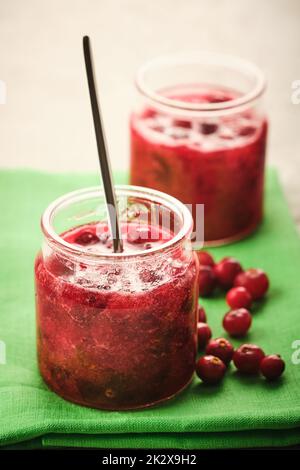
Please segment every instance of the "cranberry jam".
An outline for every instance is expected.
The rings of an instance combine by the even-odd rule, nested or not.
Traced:
[[[117,410],[145,407],[174,396],[189,383],[193,375],[196,355],[196,320],[198,289],[198,266],[196,257],[192,252],[189,237],[192,226],[192,219],[188,211],[177,201],[165,196],[170,208],[176,210],[177,228],[174,232],[160,225],[138,224],[132,216],[132,208],[125,213],[131,216],[121,222],[125,252],[113,255],[107,224],[91,222],[68,228],[60,236],[54,233],[52,214],[69,201],[72,208],[74,193],[64,197],[62,202],[53,204],[44,214],[42,222],[45,239],[43,250],[38,254],[35,265],[38,353],[40,372],[48,386],[63,398],[76,403],[97,408]],[[139,193],[129,189],[117,190],[120,198],[124,192],[135,198],[133,206],[139,210],[147,205],[147,196],[151,196],[151,207],[158,194],[139,188]],[[76,206],[74,213],[82,215],[81,208]],[[75,219],[64,209],[69,218],[68,225]],[[90,214],[89,207],[85,206],[86,214]],[[86,192],[86,202],[90,197],[90,193]]]
[[[252,76],[252,68],[247,68],[242,61],[245,71],[239,63],[229,66],[215,62],[165,62],[157,60],[145,67],[138,77],[137,84],[141,97],[139,104],[132,114],[130,123],[131,145],[131,183],[164,191],[191,206],[195,220],[196,204],[204,204],[204,237],[206,245],[217,245],[230,242],[244,237],[253,231],[262,220],[264,171],[267,130],[267,121],[258,104],[258,97],[264,90],[263,80]],[[197,77],[206,79],[210,81],[196,83]],[[186,82],[178,81],[186,78]]]

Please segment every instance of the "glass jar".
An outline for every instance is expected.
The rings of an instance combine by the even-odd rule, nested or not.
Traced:
[[[96,188],[85,189],[68,194],[53,202],[44,212],[41,223],[44,236],[43,246],[35,261],[38,361],[41,374],[48,386],[63,398],[76,403],[92,407],[116,410],[131,409],[149,406],[174,396],[188,385],[193,375],[197,348],[196,319],[198,300],[198,260],[191,246],[192,217],[188,209],[176,199],[157,191],[127,186],[116,186],[124,246],[123,253],[113,253],[106,216],[103,192]]]
[[[139,70],[136,81],[138,100],[130,120],[131,144],[131,183],[163,191],[192,206],[194,218],[197,204],[204,204],[204,237],[206,245],[221,245],[243,238],[255,230],[263,217],[263,192],[265,153],[267,132],[267,121],[262,109],[262,96],[265,90],[265,80],[259,69],[246,61],[229,56],[203,53],[180,56],[163,57],[148,63]]]

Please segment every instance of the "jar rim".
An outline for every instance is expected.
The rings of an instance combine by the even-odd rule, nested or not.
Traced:
[[[266,80],[264,75],[260,68],[250,61],[231,55],[206,52],[191,52],[184,54],[175,54],[157,57],[147,62],[140,67],[136,75],[135,82],[137,89],[147,98],[168,109],[173,108],[174,110],[189,111],[197,113],[208,113],[229,112],[238,108],[243,108],[259,98],[264,93],[266,86]],[[199,64],[201,63],[208,65],[217,65],[226,67],[238,71],[243,71],[255,78],[255,84],[250,91],[238,97],[231,100],[217,103],[191,103],[166,97],[153,89],[147,85],[145,77],[148,72],[158,66],[174,65],[185,65]]]
[[[178,215],[181,215],[182,221],[182,225],[178,233],[172,239],[167,241],[156,247],[142,251],[126,253],[113,253],[109,254],[103,253],[92,253],[87,251],[85,247],[74,245],[64,240],[55,230],[52,223],[56,210],[69,204],[95,197],[104,195],[104,190],[100,187],[90,187],[77,190],[67,193],[53,201],[45,210],[41,218],[41,225],[42,231],[50,245],[55,245],[55,248],[62,252],[66,252],[71,255],[92,260],[112,260],[117,261],[132,259],[162,253],[166,250],[175,248],[184,238],[189,237],[192,231],[193,223],[192,216],[188,208],[181,202],[177,199],[165,193],[143,187],[130,185],[115,185],[117,198],[121,193],[126,196],[137,197],[140,195],[152,202],[159,203],[172,210],[176,209]]]

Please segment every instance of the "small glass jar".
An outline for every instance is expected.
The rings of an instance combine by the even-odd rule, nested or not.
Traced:
[[[38,361],[41,374],[48,386],[63,398],[76,403],[97,408],[116,410],[146,407],[174,396],[188,385],[193,375],[197,348],[196,319],[198,304],[198,260],[191,246],[192,217],[188,209],[174,198],[154,190],[118,185],[116,189],[125,251],[116,254],[112,252],[103,193],[97,188],[86,189],[70,193],[53,202],[44,212],[41,223],[44,236],[43,246],[35,261]],[[147,233],[146,238],[134,238],[131,233]],[[148,230],[150,226],[152,231],[150,237]]]
[[[163,57],[148,63],[139,70],[136,81],[138,100],[130,120],[131,144],[131,183],[163,191],[192,206],[194,218],[197,204],[204,204],[204,235],[205,245],[221,245],[243,238],[255,230],[262,219],[264,170],[267,129],[267,121],[262,109],[262,96],[265,90],[265,80],[259,69],[246,61],[229,56],[204,53],[179,56]]]

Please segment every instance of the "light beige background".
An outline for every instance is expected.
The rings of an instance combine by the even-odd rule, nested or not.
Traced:
[[[81,45],[82,35],[89,34],[92,38],[100,92],[113,165],[114,169],[126,169],[128,164],[128,138],[127,119],[134,94],[133,77],[138,66],[154,56],[177,51],[205,50],[235,54],[256,62],[266,73],[269,83],[266,103],[271,123],[268,162],[277,166],[294,216],[300,226],[300,106],[291,103],[292,82],[300,78],[300,0],[0,0],[0,78],[7,84],[7,103],[0,106],[0,167],[29,167],[52,171],[98,171],[97,159]]]

